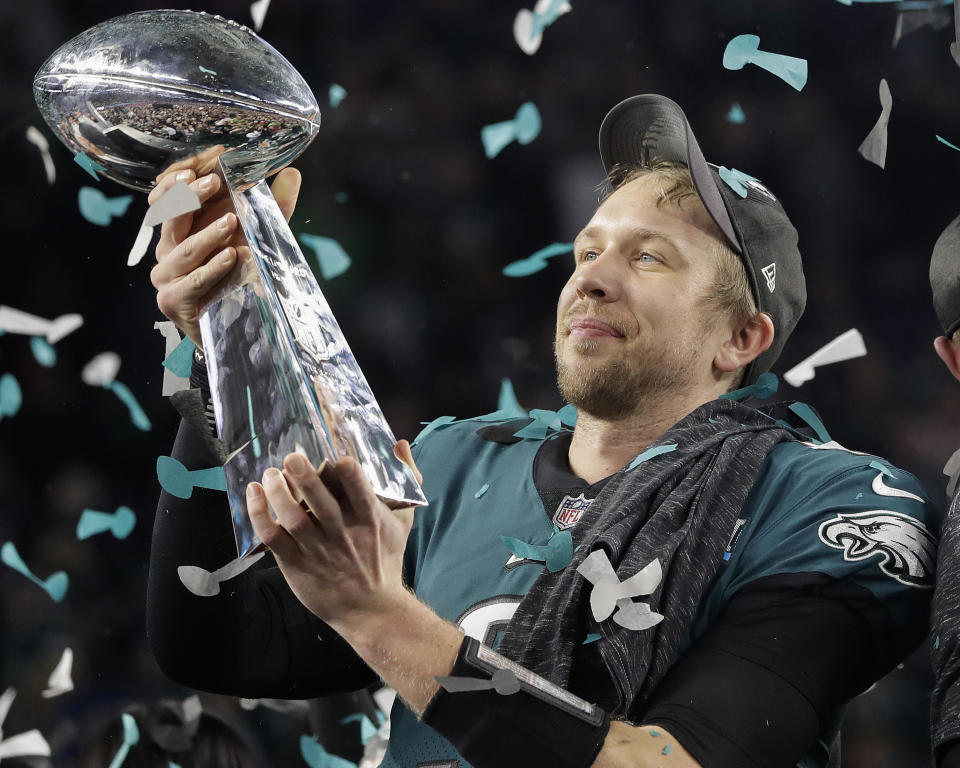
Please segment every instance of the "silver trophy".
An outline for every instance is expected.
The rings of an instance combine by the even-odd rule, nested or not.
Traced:
[[[302,77],[281,54],[246,27],[220,17],[191,11],[159,10],[128,14],[94,26],[60,47],[44,64],[34,79],[34,97],[48,125],[75,155],[82,153],[97,166],[100,174],[128,187],[149,192],[155,176],[172,163],[223,146],[218,162],[249,245],[250,258],[243,258],[201,314],[201,330],[219,435],[224,448],[227,489],[239,554],[247,555],[259,546],[245,511],[245,486],[292,451],[302,451],[314,465],[349,454],[358,460],[377,494],[393,506],[427,503],[413,472],[393,455],[395,439],[265,179],[297,158],[317,134],[320,116],[317,101]]]

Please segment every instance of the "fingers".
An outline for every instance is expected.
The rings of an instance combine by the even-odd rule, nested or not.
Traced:
[[[164,178],[181,170],[188,169],[194,171],[196,176],[201,176],[211,172],[215,166],[220,155],[224,153],[225,149],[224,145],[216,145],[197,154],[174,163],[167,167],[156,179],[158,184]]]
[[[320,478],[319,474],[305,457],[297,453],[286,455],[284,462],[284,470],[291,479],[294,486],[294,492],[301,496],[324,533],[330,536],[342,536],[344,527],[343,512],[338,501]]]
[[[406,439],[401,439],[394,445],[394,453],[397,459],[408,465],[413,472],[418,482],[422,485],[423,481],[423,476],[417,467],[413,458],[412,451],[409,443]]]
[[[302,179],[301,174],[294,168],[288,167],[278,173],[271,187],[271,191],[287,222],[289,222],[296,206]]]
[[[348,456],[342,458],[336,462],[335,467],[337,473],[341,479],[346,497],[349,503],[355,519],[361,523],[369,523],[373,521],[377,507],[382,504],[375,494],[371,485],[365,476],[359,463],[353,458]]]
[[[199,211],[193,211],[168,220],[161,225],[161,235],[156,252],[158,262],[190,234],[199,217],[204,220],[204,226],[211,217],[233,209],[225,189],[221,195],[222,181],[216,174],[208,174],[190,181],[190,187],[198,197],[202,207]],[[179,179],[179,174],[165,177],[150,194],[148,201],[152,204],[170,188]],[[180,171],[190,179],[193,175],[193,170]]]
[[[305,541],[301,540],[304,535],[314,531],[317,526],[317,521],[311,513],[303,508],[295,498],[283,474],[277,468],[268,468],[263,476],[263,485],[270,505],[276,515],[276,524],[280,526],[296,540],[299,548],[304,548]]]
[[[298,549],[296,542],[284,528],[272,519],[263,486],[259,483],[253,482],[247,486],[246,497],[248,515],[256,535],[269,549],[282,559],[296,553]]]
[[[207,261],[210,256],[226,248],[237,227],[237,219],[234,213],[226,213],[216,221],[187,238],[155,265],[151,271],[151,282],[159,291],[168,284],[193,272]]]

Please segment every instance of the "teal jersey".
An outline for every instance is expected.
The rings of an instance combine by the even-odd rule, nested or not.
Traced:
[[[814,572],[858,582],[887,606],[899,627],[925,622],[935,558],[936,512],[915,478],[872,456],[851,452],[838,445],[788,442],[771,450],[744,505],[721,566],[689,631],[688,644],[710,628],[733,595],[746,584],[769,575]],[[569,433],[553,433],[545,440],[526,439],[510,444],[491,441],[475,434],[488,423],[464,420],[436,429],[413,449],[431,506],[417,510],[405,557],[405,578],[419,598],[468,635],[496,648],[501,632],[544,566],[541,562],[519,561],[500,539],[504,535],[537,545],[547,544],[557,524],[570,528],[576,545],[576,507],[597,495],[599,489],[571,477],[566,493],[554,494],[548,508],[543,500],[552,496],[534,482],[538,452],[554,439],[564,455]],[[390,744],[383,766],[389,768],[469,766],[449,742],[420,721],[398,700],[392,711]],[[803,765],[824,764],[817,755]]]

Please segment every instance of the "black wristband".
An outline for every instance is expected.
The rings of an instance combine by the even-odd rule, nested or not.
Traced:
[[[575,696],[467,637],[461,645],[451,676],[489,679],[498,668],[513,671],[522,688],[517,694],[503,695],[490,690],[451,693],[441,688],[427,705],[422,720],[451,742],[461,755],[475,768],[526,768],[537,765],[547,765],[557,768],[589,768],[602,748],[609,726],[609,718],[600,708]]]

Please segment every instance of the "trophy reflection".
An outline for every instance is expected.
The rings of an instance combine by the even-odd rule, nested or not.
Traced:
[[[397,506],[427,503],[413,472],[393,455],[395,439],[265,179],[297,158],[318,133],[319,105],[304,80],[282,55],[246,27],[206,13],[164,10],[133,13],[94,26],[65,44],[46,61],[34,80],[34,95],[46,122],[74,154],[83,153],[99,167],[99,174],[132,188],[149,191],[156,175],[173,162],[205,153],[215,156],[250,248],[202,311],[200,325],[238,549],[244,556],[259,546],[246,514],[245,486],[294,450],[304,453],[314,465],[346,455],[356,457],[378,496]]]

